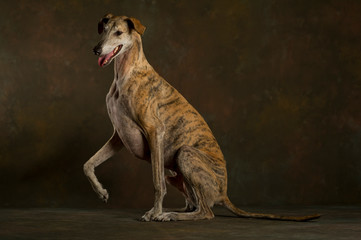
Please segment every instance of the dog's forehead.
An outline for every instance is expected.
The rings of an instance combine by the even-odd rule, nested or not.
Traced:
[[[117,17],[113,17],[110,22],[116,30],[121,30],[119,31],[126,32],[128,29],[128,25],[125,19],[127,19],[127,17],[123,16],[115,16]]]

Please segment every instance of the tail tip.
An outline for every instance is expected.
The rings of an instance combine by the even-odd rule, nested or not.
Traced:
[[[320,218],[322,215],[323,214],[316,214],[312,215],[305,217],[302,219],[299,220],[303,222],[315,220]]]

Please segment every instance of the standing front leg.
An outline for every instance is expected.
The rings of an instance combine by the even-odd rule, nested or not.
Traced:
[[[123,144],[115,130],[113,134],[113,135],[103,147],[93,156],[84,164],[84,172],[91,184],[94,190],[98,195],[104,202],[107,202],[109,195],[106,189],[103,188],[101,184],[98,180],[94,172],[94,168],[98,166],[102,163],[104,162],[111,157],[123,147]]]
[[[148,131],[149,136],[148,136],[151,153],[151,161],[152,169],[153,181],[155,192],[154,207],[144,215],[141,219],[143,221],[147,221],[156,220],[157,216],[161,215],[162,211],[163,199],[166,193],[166,187],[164,169],[164,159],[163,152],[164,154],[163,143],[163,139],[165,131],[162,123],[158,123],[158,125]]]

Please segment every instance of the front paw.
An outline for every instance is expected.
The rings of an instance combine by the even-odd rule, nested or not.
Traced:
[[[152,208],[152,209],[148,211],[141,217],[140,221],[147,222],[151,221],[154,213],[154,208]]]
[[[98,195],[101,200],[106,203],[109,197],[109,195],[106,189],[102,189],[98,192],[97,193]]]
[[[141,217],[140,221],[148,222],[151,221],[155,220],[156,222],[157,217],[163,213],[160,211],[155,211],[153,207],[152,209],[147,212]]]

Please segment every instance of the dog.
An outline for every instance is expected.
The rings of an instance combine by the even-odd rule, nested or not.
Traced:
[[[226,163],[221,150],[212,132],[203,118],[182,95],[158,74],[148,62],[143,51],[141,36],[146,29],[139,20],[130,17],[107,14],[98,22],[98,33],[102,36],[99,42],[92,51],[99,56],[98,63],[100,67],[104,67],[114,61],[114,79],[106,98],[106,103],[109,116],[114,128],[114,134],[101,149],[84,164],[84,171],[95,191],[102,200],[106,202],[109,196],[107,190],[102,187],[94,173],[94,169],[124,147],[137,157],[151,163],[155,194],[154,207],[143,215],[140,220],[145,221],[167,221],[213,219],[214,215],[211,209],[214,205],[222,205],[239,217],[299,221],[307,221],[319,218],[318,214],[306,216],[282,216],[270,214],[250,213],[237,208],[229,199],[227,195],[227,178]],[[185,196],[186,207],[180,211],[163,211],[163,199],[166,193],[166,183],[174,186]],[[171,176],[165,176],[165,168],[171,172]]]

